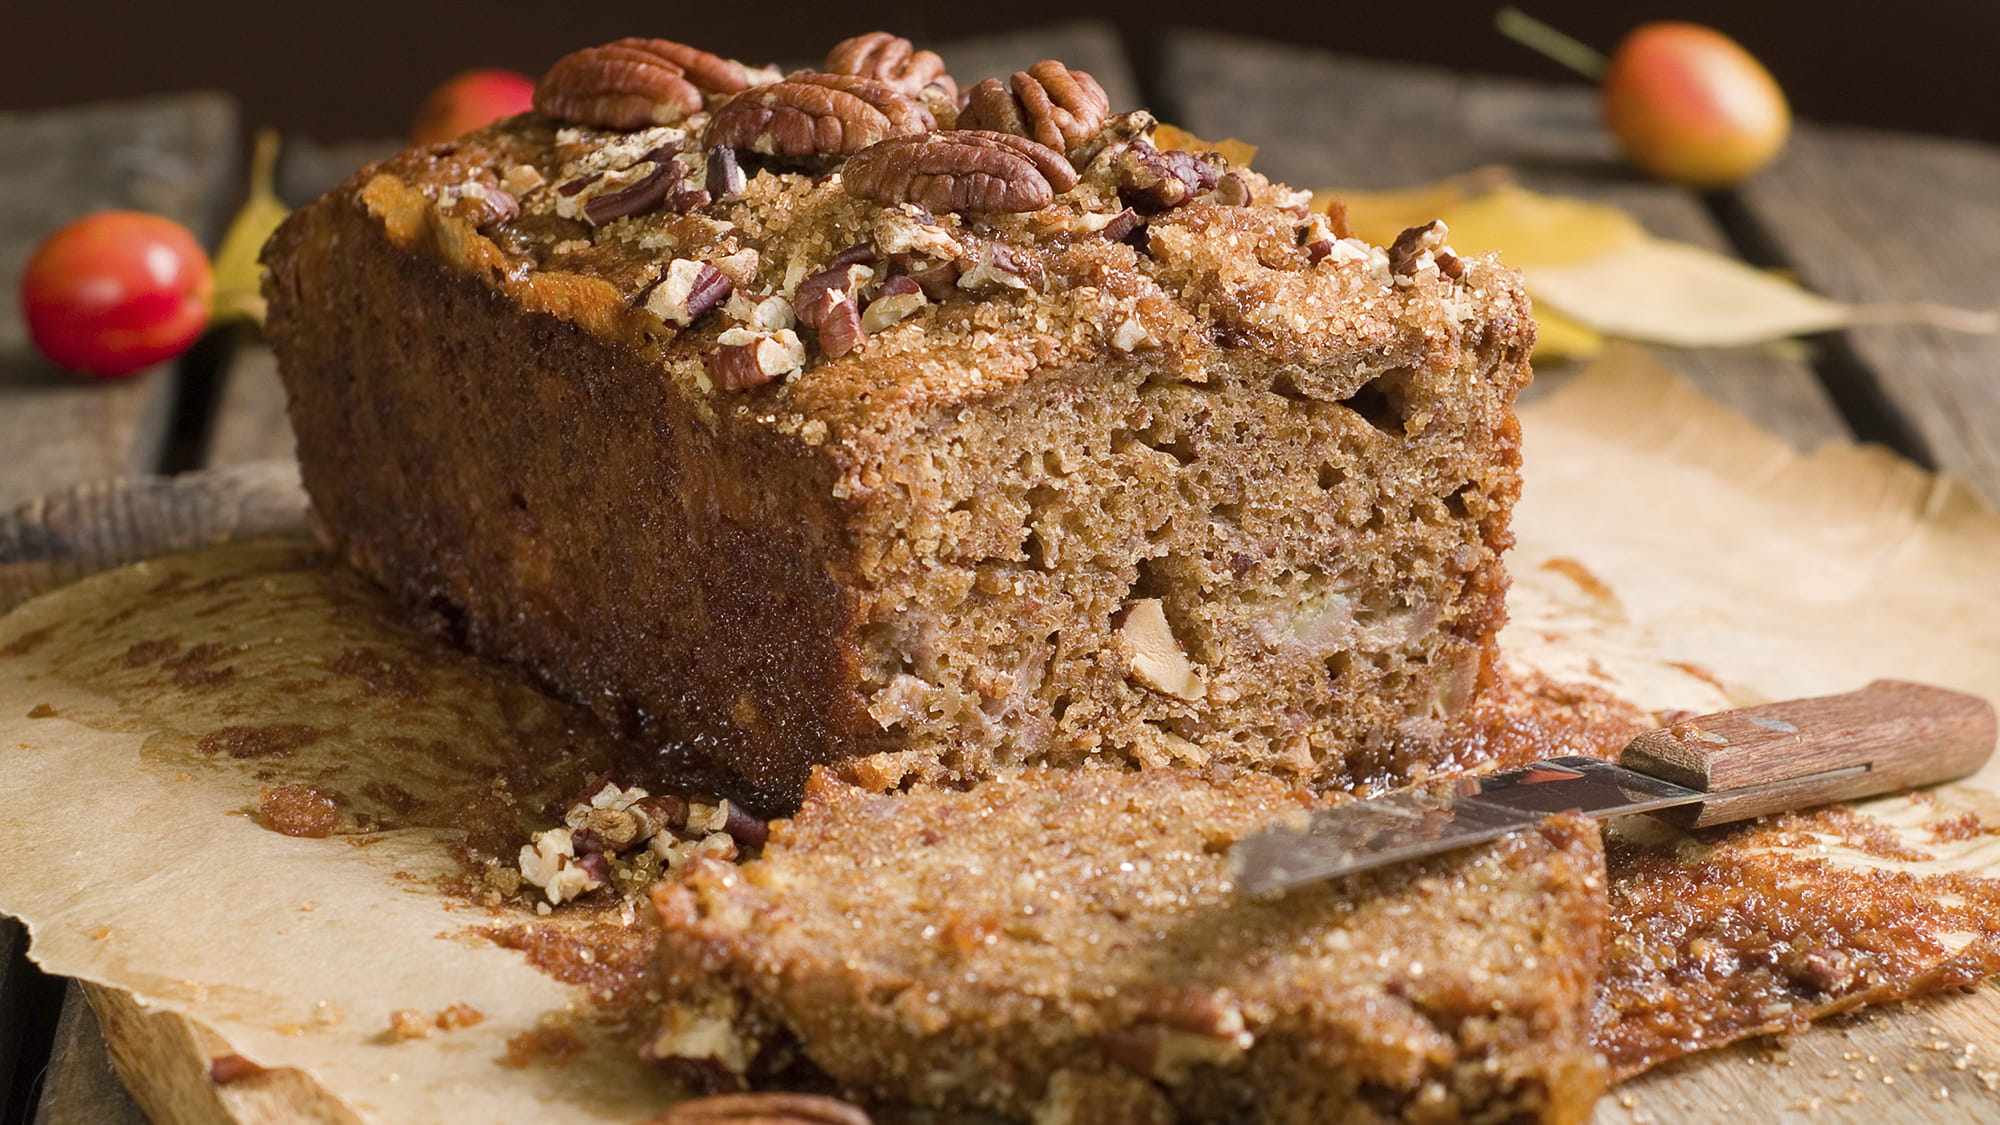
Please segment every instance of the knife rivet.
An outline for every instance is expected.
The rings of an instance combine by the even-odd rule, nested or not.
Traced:
[[[1786,720],[1761,716],[1746,716],[1751,723],[1761,728],[1775,732],[1788,733],[1798,733],[1799,729],[1796,725]]]

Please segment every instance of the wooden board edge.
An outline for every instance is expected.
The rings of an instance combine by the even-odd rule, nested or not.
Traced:
[[[174,1012],[148,1008],[124,990],[89,982],[79,982],[100,1024],[112,1064],[134,1099],[157,1125],[361,1125],[361,1119],[302,1070],[283,1068],[255,1072],[220,1085],[211,1077],[214,1059],[235,1054],[233,1048],[211,1029]]]

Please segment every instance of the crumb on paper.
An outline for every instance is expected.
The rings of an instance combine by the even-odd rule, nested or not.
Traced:
[[[561,1026],[545,1024],[511,1037],[506,1041],[506,1052],[502,1060],[503,1065],[516,1069],[523,1069],[537,1062],[545,1061],[559,1065],[584,1049],[584,1044],[574,1032]]]
[[[484,1022],[485,1014],[472,1005],[461,1002],[452,1005],[438,1012],[434,1021],[437,1027],[442,1030],[457,1030]]]
[[[389,1036],[395,1041],[403,1041],[428,1038],[436,1028],[430,1017],[411,1009],[399,1009],[391,1013],[389,1019]]]

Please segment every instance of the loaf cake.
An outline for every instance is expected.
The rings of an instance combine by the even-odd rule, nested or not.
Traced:
[[[1583,1122],[1604,1081],[1591,1041],[1591,1009],[1604,948],[1603,850],[1596,825],[1572,814],[1483,847],[1262,902],[1232,892],[1224,851],[1236,840],[1309,799],[1261,775],[1215,786],[1169,768],[1131,773],[1028,771],[958,791],[929,789],[880,796],[816,774],[802,812],[776,825],[762,858],[741,867],[703,858],[653,891],[664,929],[659,976],[668,1006],[649,1055],[681,1076],[723,1089],[803,1056],[848,1095],[863,1101],[993,1113],[1038,1122]]]
[[[960,92],[936,56],[879,33],[837,45],[820,70],[779,74],[662,40],[624,40],[565,56],[540,83],[535,112],[373,165],[289,220],[266,249],[269,320],[318,528],[347,560],[477,649],[507,659],[633,732],[694,751],[726,770],[729,794],[768,812],[795,806],[813,765],[840,762],[859,784],[967,783],[1013,767],[1243,767],[1339,790],[1380,788],[1426,772],[1441,732],[1492,681],[1519,457],[1514,395],[1526,381],[1533,328],[1517,278],[1495,262],[1452,255],[1440,223],[1372,247],[1295,192],[1212,153],[1160,148],[1146,113],[1114,114],[1098,82],[1053,60]]]

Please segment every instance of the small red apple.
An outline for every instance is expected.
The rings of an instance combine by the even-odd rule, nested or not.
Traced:
[[[89,214],[56,231],[35,250],[22,275],[19,298],[32,340],[49,359],[69,370],[102,378],[120,378],[181,354],[196,340],[208,322],[213,284],[210,260],[189,231],[174,220],[147,213],[117,210]]]
[[[1768,163],[1782,148],[1789,132],[1790,112],[1785,97],[1770,73],[1736,41],[1711,28],[1687,23],[1659,22],[1638,26],[1618,45],[1603,76],[1601,91],[1605,122],[1632,164],[1656,178],[1709,190],[1729,186]]]
[[[434,89],[420,108],[411,129],[410,142],[419,145],[451,140],[463,134],[483,127],[498,119],[529,111],[535,83],[528,77],[512,70],[485,68],[463,72]]]

